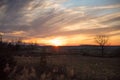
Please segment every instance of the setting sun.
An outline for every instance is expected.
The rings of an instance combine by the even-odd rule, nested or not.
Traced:
[[[55,39],[50,40],[50,44],[54,46],[62,46],[64,44],[63,40],[59,38],[55,38]]]

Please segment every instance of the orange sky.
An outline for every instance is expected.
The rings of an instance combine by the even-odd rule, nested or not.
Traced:
[[[17,2],[14,0],[11,2],[8,0],[2,0],[0,3],[0,34],[3,34],[3,39],[7,41],[19,39],[19,38],[23,40],[25,42],[36,42],[41,45],[71,45],[92,44],[96,44],[94,41],[94,36],[99,35],[103,34],[108,35],[110,39],[109,40],[108,45],[120,45],[120,1],[118,0],[20,0]]]
[[[79,35],[75,35],[75,36],[61,37],[50,37],[42,39],[43,38],[34,38],[26,40],[22,40],[25,42],[32,43],[30,42],[35,43],[37,43],[41,45],[50,45],[57,46],[55,45],[60,46],[77,46],[87,44],[95,45],[94,44],[96,45],[97,44],[94,39],[95,36],[85,36]],[[105,45],[120,45],[120,41],[119,43],[120,37],[115,36],[113,37],[109,37],[109,40],[107,44]],[[88,38],[89,37],[89,40]]]

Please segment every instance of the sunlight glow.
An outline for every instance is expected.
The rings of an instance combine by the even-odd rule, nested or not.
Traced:
[[[64,45],[64,41],[60,38],[57,38],[50,40],[50,44],[54,46],[60,46]]]

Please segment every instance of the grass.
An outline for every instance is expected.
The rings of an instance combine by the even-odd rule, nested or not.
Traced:
[[[75,69],[75,71],[80,78],[82,80],[119,80],[120,78],[120,63],[119,65],[120,59],[118,58],[109,58],[93,57],[86,56],[76,55],[55,55],[51,56],[48,56],[47,59],[47,63],[49,64],[60,65],[64,65],[66,66],[68,70],[73,69]],[[17,62],[20,64],[25,64],[29,62],[31,65],[31,63],[35,65],[38,65],[39,61],[39,57],[34,58],[34,57],[30,59],[22,58],[22,60],[20,56],[20,58],[18,57],[16,57]]]

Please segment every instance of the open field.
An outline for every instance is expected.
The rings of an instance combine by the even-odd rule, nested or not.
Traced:
[[[120,78],[120,70],[119,72],[120,68],[120,59],[118,58],[108,58],[94,57],[90,57],[78,55],[55,55],[51,56],[48,56],[47,59],[47,63],[49,64],[62,65],[66,66],[67,69],[75,69],[75,72],[78,73],[79,76],[81,80],[119,80]],[[19,64],[22,63],[20,64],[24,64],[28,63],[23,61],[29,60],[27,61],[35,65],[39,65],[36,63],[39,63],[39,57],[31,57],[30,60],[27,56],[26,59],[24,56],[24,60],[22,57],[22,59],[19,57],[14,58],[16,59]]]

